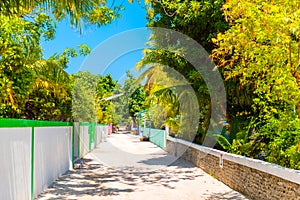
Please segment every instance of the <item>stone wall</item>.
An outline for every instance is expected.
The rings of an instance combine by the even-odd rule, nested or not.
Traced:
[[[293,170],[262,161],[232,154],[195,144],[192,144],[182,140],[168,137],[166,150],[173,155],[180,157],[191,162],[209,174],[235,190],[240,192],[254,200],[263,200],[268,199],[273,200],[277,199],[284,200],[282,199],[291,200],[293,199],[300,200],[300,171]]]

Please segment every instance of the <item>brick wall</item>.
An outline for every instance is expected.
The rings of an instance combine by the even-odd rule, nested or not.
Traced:
[[[167,142],[167,151],[176,156],[181,157],[191,162],[208,173],[233,189],[240,192],[254,200],[261,200],[268,199],[273,200],[277,199],[284,200],[282,199],[291,200],[293,199],[300,200],[300,172],[298,171],[285,168],[269,163],[232,154],[201,146],[202,145],[191,144],[182,140],[168,137]]]

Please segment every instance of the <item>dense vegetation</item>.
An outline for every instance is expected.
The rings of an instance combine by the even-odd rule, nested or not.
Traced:
[[[227,96],[226,123],[221,135],[218,139],[219,144],[218,148],[235,153],[265,160],[291,168],[300,169],[300,92],[300,16],[299,1],[264,1],[260,0],[250,1],[231,0],[227,1],[221,0],[186,0],[180,1],[164,0],[162,1],[146,1],[148,8],[148,26],[167,28],[186,34],[201,44],[211,56],[223,78]],[[208,126],[212,122],[210,118],[211,104],[208,91],[200,74],[186,61],[179,55],[155,48],[144,51],[144,59],[137,65],[138,69],[154,61],[156,62],[146,76],[151,87],[149,98],[153,99],[167,110],[166,122],[180,138],[185,136],[177,130],[181,125],[178,119],[182,118],[178,105],[178,94],[165,89],[154,89],[160,87],[161,82],[149,77],[161,76],[166,70],[161,66],[167,66],[179,72],[190,83],[197,95],[200,108],[200,123],[197,135],[194,141],[201,144],[207,134]],[[166,42],[167,36],[154,32],[150,42],[154,47]],[[164,82],[168,82],[168,78],[164,78]]]
[[[75,48],[69,48],[46,59],[43,56],[43,52],[40,42],[55,39],[55,22],[67,18],[71,24],[81,30],[85,24],[93,24],[100,26],[109,23],[119,16],[116,11],[122,8],[118,7],[109,10],[104,1],[93,0],[91,1],[43,1],[45,0],[37,1],[13,0],[11,1],[1,1],[0,6],[0,87],[1,91],[0,98],[0,117],[58,120],[68,121],[73,120],[72,112],[72,95],[74,88],[75,77],[81,76],[81,73],[70,76],[64,71],[68,66],[69,59],[78,56],[84,56],[88,54],[90,50],[86,45],[80,45]]]
[[[0,117],[72,121],[97,121],[101,123],[116,123],[125,122],[128,117],[136,121],[137,112],[148,110],[155,127],[161,128],[168,124],[173,134],[187,139],[186,127],[190,127],[194,118],[180,111],[182,99],[192,99],[185,109],[190,110],[197,106],[201,108],[198,116],[199,124],[194,142],[202,144],[208,133],[208,127],[211,122],[211,112],[212,108],[210,95],[205,82],[197,70],[179,54],[156,48],[167,42],[169,37],[154,31],[150,41],[153,48],[145,50],[143,60],[136,65],[141,70],[145,65],[154,63],[138,81],[128,72],[124,86],[119,85],[110,75],[103,76],[82,72],[70,75],[65,72],[69,61],[72,57],[88,55],[90,49],[85,45],[69,48],[46,59],[44,59],[40,40],[51,40],[55,38],[55,22],[67,18],[70,24],[81,30],[87,24],[100,26],[109,23],[119,16],[117,11],[122,7],[108,8],[104,1],[93,0],[75,1],[44,1],[13,0],[0,2]],[[175,30],[192,38],[204,47],[215,63],[224,80],[227,108],[221,111],[226,115],[226,124],[218,141],[216,148],[251,157],[261,159],[295,169],[300,169],[300,18],[300,2],[295,0],[277,0],[273,1],[257,0],[252,1],[240,0],[160,0],[146,0],[148,27],[160,27]],[[114,101],[102,101],[107,97],[120,93],[124,94]],[[186,82],[174,82],[173,75],[183,77]],[[191,94],[190,90],[194,91],[196,100]],[[179,73],[174,75],[173,71]]]

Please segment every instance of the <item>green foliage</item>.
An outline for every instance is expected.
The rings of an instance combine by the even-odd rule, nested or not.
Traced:
[[[115,124],[117,119],[116,120],[116,116],[113,103],[109,100],[102,100],[105,98],[113,95],[114,90],[117,84],[110,75],[105,75],[107,76],[100,76],[97,81],[96,92],[96,99],[97,103],[96,105],[98,122],[101,123],[106,124],[111,123]]]
[[[34,81],[35,78],[30,67],[33,67],[37,60],[41,59],[42,53],[41,47],[39,45],[40,38],[44,36],[47,38],[51,37],[47,34],[53,30],[53,26],[50,26],[51,20],[44,18],[44,14],[36,15],[35,21],[31,22],[25,21],[16,16],[8,17],[1,15],[0,18],[0,82],[1,93],[0,98],[0,115],[7,117],[21,117],[24,112],[26,102],[31,91],[31,85]],[[44,25],[48,27],[48,29],[42,28]]]
[[[72,119],[71,112],[71,81],[68,74],[64,70],[56,61],[52,60],[39,60],[33,66],[32,70],[34,77],[34,81],[31,85],[32,90],[29,95],[29,102],[34,106],[30,109],[33,112],[36,119],[43,119],[64,121],[68,121]]]
[[[300,157],[300,148],[299,144],[300,140],[300,127],[299,120],[295,118],[295,115],[289,116],[282,114],[280,118],[272,118],[264,125],[260,126],[256,129],[252,129],[251,133],[243,131],[238,133],[234,139],[229,150],[230,152],[250,157],[264,160],[290,168],[299,169]]]
[[[122,9],[118,6],[112,10],[106,7],[106,2],[96,0],[90,1],[38,1],[14,0],[0,2],[0,88],[2,91],[0,95],[0,117],[22,118],[56,120],[62,120],[67,121],[72,120],[72,93],[74,85],[74,76],[70,76],[63,70],[67,68],[70,59],[77,56],[85,56],[90,53],[89,47],[84,44],[78,46],[78,48],[67,48],[60,54],[56,53],[47,60],[43,59],[43,52],[39,42],[43,39],[45,41],[54,39],[56,26],[54,20],[61,20],[65,18],[69,19],[71,24],[81,29],[83,24],[88,22],[99,26],[109,23],[114,19],[120,15],[114,11]],[[80,91],[90,97],[91,91],[79,87],[74,91]],[[86,116],[75,115],[76,118],[83,118],[92,119],[95,113],[91,112]],[[92,101],[84,105],[74,105],[79,107],[82,106],[87,110],[94,105]],[[50,10],[52,12],[51,17],[45,13],[50,14]]]
[[[300,148],[299,144],[300,140],[300,125],[299,120],[291,117],[279,120],[277,119],[271,119],[269,123],[261,128],[261,133],[254,139],[258,140],[262,140],[262,138],[270,141],[265,144],[266,146],[266,160],[270,162],[274,163],[291,168],[300,169]]]
[[[147,93],[145,101],[146,107],[148,107],[149,112],[148,112],[155,128],[161,128],[166,126],[169,126],[171,132],[175,134],[179,131],[180,120],[180,116],[178,96],[175,91],[176,89],[176,85],[185,85],[175,78],[176,74],[172,74],[168,73],[168,68],[161,65],[154,65],[146,70],[140,77],[140,82],[144,79],[146,79],[146,82],[144,86],[144,89]]]
[[[73,92],[72,111],[74,120],[82,122],[87,121],[96,121],[103,124],[111,123],[115,123],[115,112],[113,104],[110,100],[105,100],[105,98],[113,95],[114,88],[116,87],[117,83],[112,79],[111,75],[102,76],[100,75],[94,75],[89,72],[83,72],[79,71],[79,72],[71,76],[74,81]]]
[[[272,2],[258,1],[251,2],[231,0],[224,4],[225,14],[231,25],[230,29],[223,34],[219,34],[215,42],[219,47],[213,51],[213,56],[218,63],[219,67],[222,71],[227,82],[227,89],[231,105],[236,107],[240,106],[239,112],[248,112],[260,118],[260,120],[265,121],[278,114],[279,110],[283,111],[291,105],[295,105],[300,101],[298,77],[299,71],[299,41],[300,31],[297,27],[299,23],[299,17],[295,14],[299,12],[299,2],[293,1],[283,5],[277,1]]]
[[[223,149],[228,151],[229,150],[233,147],[232,146],[228,139],[229,138],[227,138],[223,135],[214,135],[214,138],[215,136],[218,140],[217,142],[220,144]]]
[[[83,72],[79,71],[78,73],[72,75],[72,79],[74,80],[73,92],[72,109],[73,114],[72,114],[75,121],[83,122],[86,121],[92,122],[97,120],[96,112],[95,107],[96,107],[95,100],[96,95],[94,94],[96,93],[97,77],[89,72]]]
[[[115,118],[118,119],[117,123],[128,124],[128,125],[132,123],[135,124],[138,122],[139,118],[137,115],[138,112],[143,111],[148,108],[147,107],[145,103],[146,93],[147,92],[143,90],[143,88],[139,82],[130,71],[126,72],[127,77],[123,84],[123,85],[118,84],[115,91],[118,94],[122,94],[122,96],[115,98],[113,101],[114,106],[116,115]]]
[[[225,19],[221,10],[224,0],[185,0],[181,1],[165,0],[159,2],[153,0],[148,2],[148,26],[153,27],[162,27],[171,29],[176,30],[194,39],[202,45],[207,51],[211,51],[215,45],[211,42],[211,38],[215,37],[218,32],[222,32],[228,28],[228,24]]]
[[[201,0],[197,1],[148,1],[148,26],[161,27],[176,30],[191,37],[204,46],[207,51],[212,52],[211,56],[218,65],[218,69],[223,76],[227,95],[227,120],[229,124],[228,133],[219,137],[219,145],[231,152],[276,163],[288,167],[299,169],[299,147],[300,92],[300,34],[299,1],[265,1],[261,0],[253,1],[242,1],[238,0],[220,1]],[[154,31],[150,42],[154,49],[144,50],[144,59],[137,65],[140,69],[145,65],[155,62],[169,67],[180,73],[192,86],[197,93],[198,101],[200,108],[200,124],[195,142],[201,143],[205,137],[210,121],[211,106],[208,92],[204,82],[199,73],[187,62],[181,56],[184,49],[179,50],[175,54],[158,48],[164,45],[176,50],[176,44],[167,36]],[[157,103],[163,101],[164,109],[171,102],[163,92],[150,92],[149,96]],[[150,84],[155,82],[154,70],[148,70],[148,88],[155,88]],[[167,116],[173,123],[177,115],[182,120],[181,112]],[[158,91],[162,89],[162,85],[156,86]],[[298,113],[298,120],[294,115]],[[169,79],[164,79],[166,83]]]
[[[260,0],[254,1],[246,1],[230,0],[225,3],[223,7],[225,16],[230,25],[230,29],[223,33],[219,33],[216,39],[212,39],[218,47],[212,51],[212,55],[224,77],[227,93],[228,107],[228,118],[231,128],[230,135],[233,139],[230,151],[239,154],[255,158],[263,159],[284,166],[299,169],[299,147],[297,146],[299,142],[299,119],[295,119],[295,111],[296,105],[300,106],[299,57],[300,42],[299,17],[299,1],[276,1],[268,2]],[[244,128],[248,122],[251,129],[236,131],[237,124]],[[249,123],[247,119],[250,115],[254,118],[254,122]],[[238,118],[238,123],[234,120]],[[299,109],[298,116],[300,115]]]
[[[147,1],[148,9],[148,27],[159,27],[171,29],[182,33],[194,39],[200,44],[209,52],[216,46],[210,40],[220,32],[224,32],[228,28],[228,24],[223,16],[221,9],[224,2],[223,0],[216,1],[212,0],[188,1],[190,0],[179,1],[166,0],[162,1]],[[196,93],[197,99],[195,104],[200,107],[200,112],[198,118],[200,118],[200,125],[198,129],[198,134],[194,140],[200,143],[203,143],[210,121],[210,96],[205,83],[199,72],[195,70],[193,66],[182,57],[187,51],[192,52],[192,49],[178,49],[178,43],[174,40],[170,39],[169,35],[163,35],[158,31],[154,31],[150,43],[153,48],[144,51],[144,56],[142,61],[136,66],[141,68],[145,65],[155,63],[161,64],[177,71],[182,76],[179,80],[187,80],[186,84],[190,84],[193,89]],[[175,108],[178,103],[171,105],[175,101],[162,100],[167,112],[167,122],[174,127],[172,129],[182,136],[186,134],[186,138],[191,138],[185,128],[180,130],[178,125],[181,124],[181,127],[187,127],[195,121],[195,116],[189,116],[179,112],[179,107]],[[167,47],[172,50],[177,49],[177,53],[171,53],[159,47]],[[164,79],[163,85],[169,81],[177,80],[176,79]],[[179,103],[180,91],[175,95]],[[162,95],[155,98],[159,99],[166,98]],[[167,77],[170,76],[170,72],[166,71]],[[174,108],[174,113],[171,113],[172,107]],[[161,76],[161,74],[156,74],[156,76]],[[198,59],[197,55],[194,59]],[[195,128],[190,126],[190,129]],[[179,118],[182,122],[178,121]]]
[[[219,146],[220,145],[222,150],[230,151],[232,147],[232,140],[228,134],[228,130],[227,132],[228,127],[229,126],[225,125],[222,130],[221,133],[222,134],[217,134],[213,133],[212,136],[217,142]]]
[[[73,0],[62,1],[56,0],[7,0],[0,2],[0,11],[2,15],[9,16],[17,15],[18,16],[24,17],[30,14],[39,10],[38,12],[44,12],[52,15],[58,21],[65,19],[69,20],[70,24],[82,29],[84,25],[89,24],[100,26],[105,25],[110,23],[118,17],[120,17],[119,11],[124,8],[121,6],[116,6],[112,8],[107,7],[106,1],[100,0],[79,0],[81,1]]]
[[[142,89],[141,87],[137,89],[136,89],[131,95],[128,101],[129,111],[130,116],[133,117],[136,113],[145,109],[144,100],[145,102],[145,93]]]
[[[49,60],[54,62],[58,65],[65,69],[68,68],[68,64],[71,58],[73,58],[79,56],[87,56],[90,52],[90,48],[85,44],[80,44],[82,45],[78,45],[77,49],[73,48],[66,48],[61,54],[57,53],[49,57]]]
[[[67,66],[70,57],[75,57],[78,55],[77,50],[81,54],[85,54],[89,52],[89,48],[85,45],[81,45],[79,50],[72,48],[68,48],[61,54],[56,54],[47,60],[42,58],[42,50],[39,44],[42,38],[48,40],[53,39],[55,24],[49,17],[42,13],[41,14],[31,15],[32,19],[28,21],[17,16],[0,16],[0,71],[0,86],[2,90],[0,97],[0,115],[1,117],[58,120],[71,120],[71,90],[72,92],[70,77],[64,70]]]

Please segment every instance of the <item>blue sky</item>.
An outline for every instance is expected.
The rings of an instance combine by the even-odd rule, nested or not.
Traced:
[[[130,3],[126,0],[116,0],[115,5],[121,4],[123,1],[125,9],[119,13],[123,16],[118,19],[111,24],[98,28],[96,26],[90,27],[86,27],[81,35],[78,30],[71,28],[71,27],[67,20],[57,23],[57,27],[56,32],[55,39],[51,41],[46,41],[42,42],[42,46],[44,51],[44,57],[47,58],[51,55],[57,52],[60,53],[67,47],[76,47],[80,44],[88,44],[91,49],[92,50],[110,38],[116,35],[125,31],[130,30],[137,28],[141,28],[146,26],[146,10],[140,5],[136,3]],[[136,51],[129,52],[112,61],[108,69],[104,74],[111,73],[114,79],[118,79],[125,74],[127,69],[132,69],[136,63],[141,59],[142,55],[141,50],[134,50]],[[79,70],[82,70],[81,66],[84,60],[89,58],[79,57],[77,58],[73,58],[69,64],[69,67],[65,70],[69,73],[75,73]],[[145,35],[140,38],[145,42],[147,41],[147,37]],[[99,62],[101,62],[101,56],[97,56],[99,57]]]

